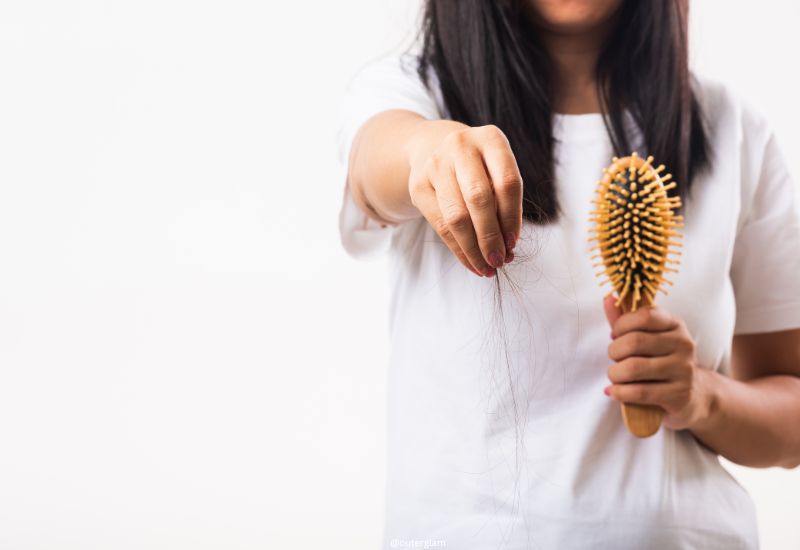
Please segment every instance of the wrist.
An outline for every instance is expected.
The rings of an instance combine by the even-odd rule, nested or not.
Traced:
[[[720,385],[724,383],[724,375],[712,370],[703,368],[698,368],[696,375],[699,379],[699,401],[698,412],[695,419],[688,428],[697,435],[698,434],[712,429],[719,416],[720,404]]]

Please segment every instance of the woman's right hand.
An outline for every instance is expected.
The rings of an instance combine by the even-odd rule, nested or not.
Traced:
[[[505,263],[513,260],[513,249],[519,237],[521,228],[523,187],[521,176],[507,138],[500,129],[493,125],[470,127],[460,123],[441,120],[422,123],[412,146],[409,186],[411,201],[462,264],[476,274],[490,277]]]

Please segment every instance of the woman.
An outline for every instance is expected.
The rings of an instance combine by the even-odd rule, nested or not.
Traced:
[[[751,498],[719,464],[718,455],[745,466],[795,468],[800,462],[800,221],[794,186],[768,124],[722,86],[690,75],[687,65],[687,0],[428,0],[425,11],[422,54],[376,60],[353,78],[344,107],[339,137],[347,177],[340,219],[342,243],[357,258],[389,245],[392,281],[388,472],[385,536],[387,548],[422,543],[462,549],[583,548],[636,549],[757,548],[757,530]],[[598,284],[586,240],[590,205],[598,178],[612,156],[634,152],[652,154],[673,172],[685,204],[682,259],[669,294],[654,307],[623,314]],[[666,411],[664,426],[655,436],[640,440],[626,432],[618,402],[658,405]]]

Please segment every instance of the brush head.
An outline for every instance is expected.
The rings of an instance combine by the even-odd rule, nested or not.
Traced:
[[[682,204],[679,196],[669,196],[668,191],[676,186],[670,174],[662,175],[665,169],[663,165],[653,167],[653,156],[644,159],[633,153],[630,157],[614,158],[598,185],[590,220],[592,224],[589,241],[596,241],[594,258],[599,259],[594,265],[605,267],[597,275],[604,278],[600,284],[611,283],[618,296],[617,304],[625,311],[635,311],[640,305],[654,305],[656,291],[666,292],[662,286],[672,283],[664,278],[665,272],[677,272],[667,264],[677,264],[678,260],[667,256],[681,254],[676,249],[682,245],[677,239],[683,236],[675,229],[683,226],[682,217],[674,213]]]

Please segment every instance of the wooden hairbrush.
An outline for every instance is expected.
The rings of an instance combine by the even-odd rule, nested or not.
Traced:
[[[666,192],[676,186],[671,174],[662,175],[664,164],[654,168],[652,155],[645,160],[634,152],[631,156],[620,158],[614,157],[611,165],[603,170],[604,176],[599,182],[590,221],[594,223],[589,240],[598,242],[590,249],[598,251],[591,257],[601,259],[593,265],[605,267],[597,276],[605,276],[601,284],[610,282],[614,289],[606,295],[617,292],[618,297],[616,304],[625,312],[633,312],[639,307],[654,305],[656,292],[660,290],[666,295],[663,284],[673,284],[662,276],[667,272],[677,272],[666,265],[679,263],[677,259],[668,258],[668,254],[681,255],[673,248],[682,246],[675,238],[683,237],[676,229],[683,226],[683,218],[673,212],[682,205],[679,196],[670,197]],[[664,414],[663,409],[657,406],[622,403],[621,409],[625,425],[632,434],[638,437],[649,437],[659,430]]]

